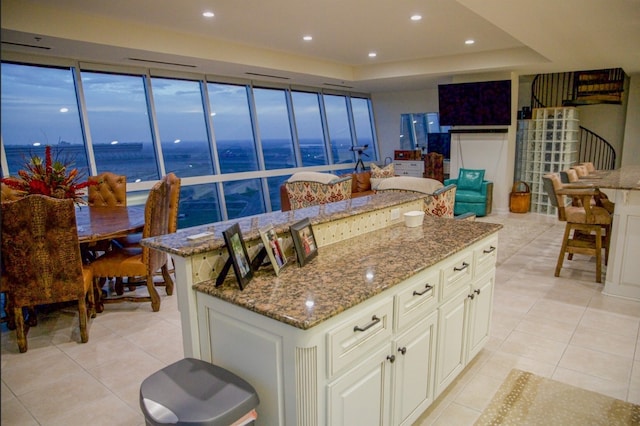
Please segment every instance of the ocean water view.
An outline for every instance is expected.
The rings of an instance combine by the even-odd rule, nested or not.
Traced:
[[[94,144],[93,149],[98,173],[106,171],[127,176],[127,182],[152,181],[160,178],[157,165],[157,155],[151,142],[121,142],[117,144]],[[166,173],[174,172],[179,178],[214,175],[213,161],[208,141],[182,141],[178,143],[162,143],[162,153]],[[215,184],[204,184],[187,186],[183,184],[181,189],[180,212],[178,227],[183,228],[223,220],[221,199]],[[232,219],[267,212],[266,201],[260,178],[223,182],[224,202],[228,218]],[[221,174],[256,171],[261,170],[253,140],[229,140],[217,142]],[[264,170],[286,169],[296,167],[293,145],[290,140],[265,140],[262,144]],[[4,145],[4,151],[11,176],[16,175],[18,170],[24,169],[25,162],[34,154],[44,158],[44,146]],[[53,157],[67,162],[74,161],[73,165],[87,176],[87,159],[84,145],[62,142],[53,146]],[[308,167],[328,164],[325,145],[322,140],[300,140],[302,166]],[[356,161],[354,154],[350,149],[351,141],[345,140],[332,144],[334,163],[352,163]],[[291,175],[286,173],[281,176],[267,177],[271,210],[280,210],[279,186]]]

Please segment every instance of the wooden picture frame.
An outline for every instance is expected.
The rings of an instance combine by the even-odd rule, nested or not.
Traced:
[[[306,218],[291,225],[290,230],[299,263],[302,267],[318,255],[317,245],[311,224],[308,218]]]
[[[253,270],[251,264],[251,260],[248,254],[241,232],[238,222],[223,231],[223,234],[227,249],[229,253],[229,261],[233,267],[240,289],[243,290],[244,288],[253,277]]]
[[[264,247],[276,274],[279,275],[280,270],[287,265],[287,258],[284,253],[284,249],[282,246],[282,240],[278,238],[273,225],[269,225],[259,230]]]

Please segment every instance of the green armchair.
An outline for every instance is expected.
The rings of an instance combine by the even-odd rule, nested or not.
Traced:
[[[468,213],[474,213],[476,216],[481,217],[491,213],[492,203],[493,182],[484,180],[485,170],[471,169],[467,169],[461,168],[457,179],[446,179],[444,185],[454,184],[458,187],[455,196],[454,213],[456,216]]]

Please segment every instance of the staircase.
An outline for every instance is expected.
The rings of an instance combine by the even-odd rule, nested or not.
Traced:
[[[546,74],[537,75],[534,79],[532,85],[531,108],[542,108],[560,106],[579,106],[597,104],[621,104],[624,90],[625,74],[621,68]],[[580,125],[579,141],[579,157],[578,162],[593,162],[597,169],[611,169],[615,168],[616,153],[611,144],[598,135]]]

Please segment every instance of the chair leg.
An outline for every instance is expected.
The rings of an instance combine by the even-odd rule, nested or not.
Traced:
[[[602,227],[596,227],[595,232],[596,257],[596,282],[601,284],[602,280]]]
[[[153,312],[157,312],[160,308],[160,304],[161,300],[153,282],[153,273],[149,273],[147,276],[147,287],[151,300],[151,304]]]
[[[173,293],[174,283],[171,276],[170,275],[167,265],[165,264],[161,269],[162,275],[164,280],[166,293],[168,295],[172,295]]]
[[[555,270],[554,277],[559,277],[563,264],[564,256],[566,252],[569,238],[571,230],[571,224],[567,223],[564,234],[562,246],[560,252]]]
[[[84,296],[78,299],[79,324],[80,331],[81,337],[81,342],[85,344],[88,340],[87,323],[88,313],[86,301]]]
[[[22,311],[22,307],[14,307],[13,309],[16,326],[16,334],[18,347],[20,352],[22,353],[26,352],[28,348],[26,336],[28,332],[28,325],[25,323]]]
[[[102,313],[104,310],[104,304],[102,300],[102,287],[106,281],[106,279],[101,277],[94,277],[93,282],[94,304],[96,313]]]

